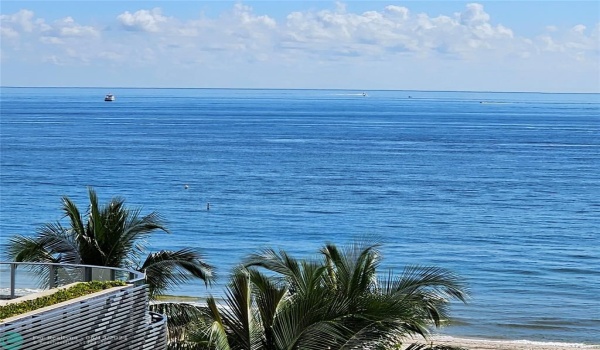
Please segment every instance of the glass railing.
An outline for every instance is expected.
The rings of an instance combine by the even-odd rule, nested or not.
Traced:
[[[119,268],[88,265],[53,263],[15,262],[0,262],[0,299],[10,299],[77,282],[100,281],[121,281],[138,286],[145,283],[145,274],[139,271]]]

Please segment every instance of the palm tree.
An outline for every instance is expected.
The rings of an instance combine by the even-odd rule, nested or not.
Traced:
[[[223,307],[219,308],[214,298],[209,298],[205,312],[209,322],[195,332],[195,338],[207,348],[223,350],[234,349],[384,349],[399,345],[407,336],[419,335],[426,337],[431,326],[438,326],[448,318],[447,306],[450,298],[465,301],[467,291],[459,277],[447,270],[431,267],[408,267],[402,275],[394,276],[391,272],[384,279],[378,276],[377,271],[381,258],[377,245],[355,244],[343,250],[332,244],[326,244],[320,252],[324,259],[318,262],[294,259],[284,251],[265,250],[248,258],[244,266],[235,271],[227,288]],[[267,273],[259,272],[259,268],[266,269]]]
[[[12,237],[8,243],[7,254],[10,259],[16,261],[82,264],[133,269],[145,272],[151,300],[170,288],[196,278],[203,280],[208,286],[214,279],[213,267],[203,261],[202,257],[196,250],[185,248],[175,251],[162,250],[157,252],[147,253],[145,239],[150,235],[158,231],[169,232],[159,215],[156,211],[142,217],[140,209],[127,209],[124,199],[117,197],[113,198],[104,206],[99,205],[96,192],[89,187],[89,207],[85,218],[71,199],[65,196],[62,199],[62,210],[69,221],[69,226],[63,226],[60,221],[43,225],[34,237],[19,235]],[[154,310],[173,311],[179,321],[189,320],[195,316],[193,311],[183,311],[182,307],[168,303],[158,306],[150,305]]]

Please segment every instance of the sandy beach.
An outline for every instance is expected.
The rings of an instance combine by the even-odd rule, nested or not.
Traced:
[[[600,345],[591,345],[575,343],[545,342],[539,342],[520,340],[498,340],[480,339],[458,338],[447,336],[435,336],[430,339],[434,345],[448,345],[464,347],[469,350],[560,350],[583,349],[600,349]]]

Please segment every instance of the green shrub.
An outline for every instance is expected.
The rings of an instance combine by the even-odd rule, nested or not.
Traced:
[[[0,306],[0,322],[5,319],[14,316],[52,305],[86,295],[114,287],[127,285],[126,283],[121,281],[93,281],[89,282],[83,282],[68,288],[58,290],[51,295],[43,296],[38,298],[17,303]]]

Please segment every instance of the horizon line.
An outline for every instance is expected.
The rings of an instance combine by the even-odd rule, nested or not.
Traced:
[[[600,90],[595,92],[555,92],[533,91],[515,91],[493,90],[438,90],[434,89],[430,90],[416,89],[362,89],[340,88],[263,88],[241,87],[138,87],[134,86],[122,87],[112,86],[114,87],[100,86],[22,86],[0,85],[0,88],[47,88],[52,89],[56,88],[77,89],[170,89],[174,90],[178,89],[183,90],[259,90],[315,90],[354,91],[403,91],[426,92],[457,92],[480,93],[520,93],[543,94],[600,94]]]

